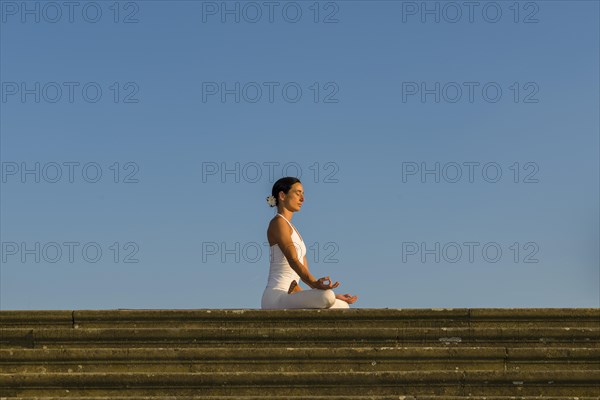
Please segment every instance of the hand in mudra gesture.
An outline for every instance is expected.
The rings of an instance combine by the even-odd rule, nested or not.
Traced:
[[[332,289],[338,286],[339,282],[335,281],[337,282],[331,286],[331,281],[328,276],[326,277],[321,278],[317,281],[317,285],[321,285],[315,288],[324,289]],[[346,302],[350,304],[354,303],[357,299],[358,298],[357,296],[353,296],[347,293],[345,294],[336,294],[335,298]],[[329,281],[329,285],[325,285],[324,281]]]
[[[349,294],[338,294],[335,296],[336,298],[346,302],[350,304],[354,303],[357,299],[359,297],[355,296],[357,295],[353,296]]]
[[[336,288],[338,285],[339,287],[339,282],[337,281],[332,286],[331,281],[329,276],[327,276],[318,279],[315,284],[315,289],[320,289],[324,290]],[[329,281],[329,284],[325,284],[326,281]]]
[[[318,279],[316,283],[314,289],[320,289],[324,290],[328,289],[332,289],[340,285],[336,280],[336,283],[332,285],[329,276]],[[345,294],[337,294],[335,297],[350,304],[354,303],[358,297],[351,295],[347,293]],[[294,293],[300,290],[296,281],[297,280],[293,280],[288,291],[288,294]],[[329,281],[329,284],[325,284],[324,281]]]
[[[331,281],[328,276],[318,279],[315,284],[314,289],[319,289],[323,290],[335,288],[335,287],[339,286],[339,282],[335,281],[337,282],[331,286]],[[290,294],[300,290],[300,289],[296,281],[297,280],[293,280],[290,285],[288,292],[288,294]],[[329,281],[329,285],[324,283],[325,281]]]

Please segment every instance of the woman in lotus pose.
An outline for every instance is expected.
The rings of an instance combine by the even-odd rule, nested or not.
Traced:
[[[270,247],[270,268],[268,282],[262,296],[261,309],[323,308],[347,308],[358,298],[349,294],[335,294],[332,289],[338,287],[339,281],[332,285],[329,276],[317,279],[309,272],[306,256],[306,246],[298,232],[290,222],[294,212],[299,211],[304,200],[304,194],[301,182],[296,177],[284,177],[275,182],[271,196],[267,197],[270,207],[277,207],[278,212],[270,222],[267,232],[267,236]],[[303,291],[298,284],[300,279],[312,289]]]

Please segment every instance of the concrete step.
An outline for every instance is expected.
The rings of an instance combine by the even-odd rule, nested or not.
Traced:
[[[57,346],[68,344],[80,346],[89,345],[131,346],[142,343],[147,346],[163,346],[167,344],[192,344],[214,346],[218,344],[248,344],[252,347],[265,345],[303,342],[315,344],[320,343],[330,346],[393,345],[407,346],[412,345],[481,345],[485,343],[503,344],[508,343],[531,346],[543,346],[556,345],[563,348],[566,342],[574,346],[595,347],[600,343],[600,327],[552,327],[521,329],[512,327],[466,328],[443,327],[439,328],[378,328],[361,328],[349,327],[345,329],[329,327],[269,327],[253,328],[240,326],[236,328],[190,328],[168,327],[142,328],[16,328],[0,329],[0,344],[4,347],[15,347],[32,348],[42,346]]]
[[[0,349],[0,373],[95,372],[226,372],[230,371],[269,372],[347,372],[433,370],[492,370],[539,371],[559,369],[586,370],[600,370],[600,348],[516,348],[494,347],[404,347],[316,348],[300,347],[247,349],[231,348],[179,348],[106,348],[32,349]]]
[[[201,373],[88,373],[0,374],[0,389],[2,396],[106,396],[127,394],[131,396],[158,395],[259,395],[270,396],[280,394],[284,391],[290,395],[385,395],[394,394],[463,396],[468,395],[514,395],[541,396],[599,396],[600,371],[555,370],[550,372],[482,371],[424,371],[380,372],[290,373],[286,372],[266,373],[259,372]]]
[[[317,399],[331,398],[366,399],[404,398],[408,400],[510,400],[540,398],[580,400],[586,398],[600,400],[600,309],[335,309],[331,310],[114,310],[0,311],[0,395],[6,399],[61,398],[84,399],[153,399],[168,398]]]
[[[365,396],[355,395],[342,396],[332,395],[315,396],[309,395],[298,396],[284,395],[275,395],[268,398],[271,400],[540,400],[540,396],[467,396],[403,395],[369,395]],[[240,396],[135,396],[125,397],[121,396],[105,397],[94,396],[88,397],[69,396],[69,400],[239,400],[264,400],[265,396],[246,396],[242,395]],[[586,396],[582,397],[578,396],[544,396],[542,400],[599,400],[597,396],[590,397]],[[65,397],[15,397],[10,400],[57,400],[62,399]],[[9,400],[5,397],[0,397],[0,400]]]
[[[349,321],[356,328],[369,328],[374,326],[382,328],[423,327],[495,327],[500,324],[504,327],[524,328],[545,327],[566,327],[571,326],[599,328],[600,308],[501,308],[409,309],[382,309],[354,308],[352,309],[301,309],[279,310],[235,309],[179,309],[171,310],[147,309],[85,310],[5,310],[0,312],[0,327],[82,327],[94,328],[111,327],[154,327],[158,325],[168,326],[174,323],[181,328],[204,327],[235,327],[241,324],[253,328],[265,326],[276,327],[280,325],[286,327],[345,327]]]

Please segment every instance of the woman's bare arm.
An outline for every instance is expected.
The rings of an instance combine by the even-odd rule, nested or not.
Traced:
[[[315,287],[317,279],[310,273],[306,259],[306,255],[302,263],[298,258],[296,247],[291,238],[292,228],[282,218],[275,218],[271,223],[269,229],[271,229],[273,237],[287,260],[291,268],[299,275],[301,280],[311,288]]]
[[[305,254],[303,258],[303,263],[304,265],[307,269],[308,271],[309,267],[306,256]],[[297,286],[298,288],[299,289],[293,291],[298,291],[303,290],[300,287],[299,283]]]
[[[303,290],[298,283],[294,280],[292,283],[293,288],[292,289],[289,293],[293,293],[295,292],[302,291]],[[306,257],[306,255],[304,255],[303,262],[304,260],[304,264],[308,270],[308,263]],[[295,287],[294,285],[295,282]]]

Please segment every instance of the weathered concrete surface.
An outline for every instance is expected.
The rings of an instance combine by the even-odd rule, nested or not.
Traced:
[[[202,309],[194,310],[54,310],[0,311],[0,396],[10,399],[30,399],[46,397],[81,399],[142,399],[153,400],[172,398],[247,399],[388,399],[423,400],[526,400],[533,399],[600,400],[600,309],[514,309],[355,309],[311,310]]]
[[[525,326],[540,324],[544,326],[564,326],[566,321],[570,321],[580,326],[600,326],[599,308],[466,308],[444,309],[381,309],[353,308],[351,309],[329,309],[325,310],[307,309],[273,310],[243,309],[175,309],[171,310],[155,309],[80,310],[8,310],[0,311],[0,322],[1,326],[64,325],[74,324],[83,327],[100,327],[104,325],[115,327],[122,323],[132,326],[139,324],[153,325],[157,323],[175,322],[180,326],[202,323],[234,324],[239,322],[250,323],[257,318],[260,322],[285,323],[320,324],[328,322],[352,320],[353,324],[368,326],[375,322],[381,324],[390,323],[393,327],[408,326],[418,321],[419,326],[437,326],[469,326],[476,324],[495,323],[500,320],[506,324]]]
[[[359,395],[353,396],[342,395],[342,396],[335,395],[311,396],[276,395],[267,397],[271,400],[378,400],[484,400],[532,400],[536,399],[553,400],[597,400],[599,397],[555,396],[545,396],[541,397],[533,396],[451,396],[419,395],[371,395],[363,396]],[[264,400],[265,396],[238,396],[234,397],[230,396],[167,396],[158,397],[152,396],[130,396],[126,397],[120,396],[107,397],[101,396],[85,397],[71,396],[67,397],[72,400],[231,400],[235,399],[248,400]],[[61,399],[65,397],[19,397],[19,400],[52,400]]]

